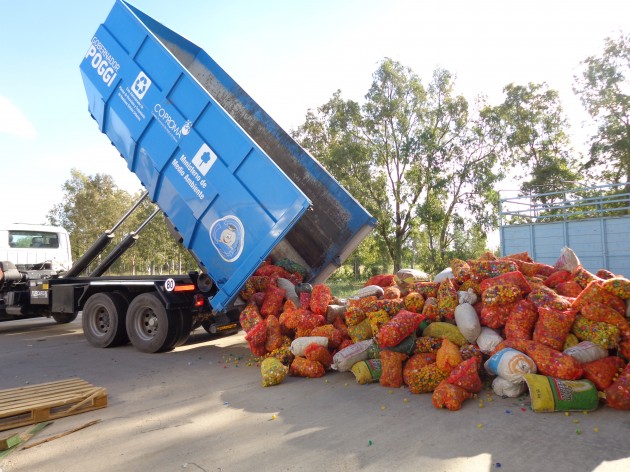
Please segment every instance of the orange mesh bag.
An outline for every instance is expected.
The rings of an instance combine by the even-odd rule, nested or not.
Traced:
[[[572,274],[574,280],[584,288],[586,288],[590,283],[595,281],[600,282],[603,280],[591,273],[580,265],[573,270]]]
[[[325,320],[323,316],[316,315],[309,310],[305,309],[297,309],[296,312],[297,318],[297,322],[296,337],[301,337],[310,336],[311,330],[318,326],[321,326],[325,324]]]
[[[346,310],[345,315],[345,320],[348,326],[353,326],[358,324],[367,318],[366,317],[365,313],[362,309],[357,306],[351,306]]]
[[[532,289],[532,290],[527,297],[530,300],[539,308],[542,307],[551,308],[562,311],[572,308],[572,303],[565,298],[559,295],[552,289],[542,285]]]
[[[537,267],[536,270],[536,275],[545,278],[549,277],[551,274],[557,270],[554,266],[549,265],[541,263],[535,263]]]
[[[384,289],[383,298],[388,299],[397,299],[401,298],[401,292],[399,288],[395,286],[389,286]]]
[[[266,335],[265,348],[267,352],[271,352],[281,347],[283,343],[283,338],[281,330],[281,326],[277,317],[273,315],[271,315],[266,318]]]
[[[572,308],[578,311],[580,311],[583,305],[590,302],[595,302],[602,303],[613,308],[621,314],[625,316],[626,308],[625,302],[621,299],[602,287],[602,281],[593,281],[587,285],[579,295],[575,299],[572,303]]]
[[[483,291],[482,296],[482,301],[485,306],[497,306],[515,303],[522,298],[522,291],[516,285],[510,284],[506,284],[502,285],[495,285]]]
[[[310,360],[319,362],[326,370],[329,370],[333,362],[333,358],[331,354],[328,349],[321,345],[316,343],[312,343],[305,348],[304,355],[305,357]]]
[[[405,385],[409,385],[410,377],[413,372],[416,372],[428,365],[435,363],[436,359],[436,353],[416,353],[411,356],[404,364],[403,369],[403,382]]]
[[[438,303],[437,298],[430,297],[425,300],[422,312],[426,319],[430,321],[440,321],[441,319],[438,308]]]
[[[413,285],[412,290],[421,294],[426,298],[432,297],[437,299],[437,295],[440,284],[439,282],[418,282]]]
[[[375,285],[379,286],[383,288],[389,287],[395,285],[395,274],[381,274],[379,275],[375,275],[368,279],[364,285],[366,287],[371,285]]]
[[[513,260],[527,262],[533,262],[533,260],[526,250],[522,252],[510,254],[500,259],[504,259]]]
[[[355,343],[366,340],[372,338],[373,334],[372,328],[369,320],[365,318],[365,320],[358,324],[353,326],[348,326],[348,333],[353,343]]]
[[[528,294],[531,290],[530,284],[521,272],[515,271],[517,272],[508,272],[495,277],[483,280],[479,284],[479,288],[483,294],[483,292],[493,287],[507,285],[512,285],[516,286],[521,290],[522,294]]]
[[[572,276],[571,272],[564,270],[560,270],[553,273],[543,281],[544,285],[550,288],[555,288],[559,283],[566,282],[572,280]]]
[[[242,328],[247,334],[258,322],[262,321],[262,317],[259,312],[257,305],[254,303],[249,303],[241,312],[239,316],[239,321]]]
[[[493,261],[498,260],[497,256],[495,256],[492,252],[488,251],[485,251],[478,259],[478,260],[483,261]],[[470,265],[470,260],[469,263]]]
[[[280,314],[279,321],[282,329],[285,334],[289,334],[293,333],[297,329],[299,309],[286,309]]]
[[[469,262],[472,278],[480,281],[484,279],[492,278],[505,273],[510,272],[517,271],[518,267],[514,261],[502,260],[484,260],[476,259]]]
[[[584,377],[592,382],[598,390],[602,391],[609,387],[613,383],[615,376],[619,374],[625,367],[626,363],[620,357],[614,356],[610,356],[590,362],[583,365],[584,373]]]
[[[262,317],[265,318],[272,315],[277,317],[280,313],[283,305],[284,298],[286,294],[286,290],[275,286],[269,286],[265,292],[265,297],[264,301],[260,310]]]
[[[607,349],[612,349],[617,348],[620,340],[620,334],[619,330],[616,326],[603,322],[599,322],[590,320],[580,314],[578,314],[572,327],[572,332],[580,341],[590,341],[600,345]]]
[[[272,278],[276,278],[280,277],[288,279],[292,274],[282,267],[270,264],[265,264],[260,267],[255,271],[254,276],[266,276]]]
[[[311,294],[310,303],[310,308],[313,313],[324,316],[326,315],[327,308],[330,303],[331,297],[331,292],[330,287],[324,284],[314,284]]]
[[[410,292],[405,296],[403,300],[405,309],[417,313],[422,313],[424,305],[424,297],[417,292]]]
[[[518,271],[522,273],[525,277],[534,277],[537,273],[539,268],[537,264],[533,262],[523,261],[511,259],[516,265],[518,267]]]
[[[460,259],[452,259],[450,262],[450,267],[452,271],[453,275],[458,281],[462,282],[470,278],[470,268],[469,264],[465,261]]]
[[[603,280],[607,280],[616,277],[616,275],[609,271],[605,269],[599,269],[596,273],[595,275]]]
[[[479,317],[481,325],[494,329],[499,329],[503,328],[512,310],[516,303],[511,303],[509,304],[490,306],[483,304],[481,309],[481,313]]]
[[[378,311],[368,312],[367,315],[367,320],[371,327],[371,332],[373,336],[376,336],[381,327],[391,319],[390,315],[384,310],[376,310]]]
[[[481,391],[483,386],[479,373],[479,361],[476,357],[472,357],[467,360],[462,362],[452,370],[446,381],[451,384],[458,386],[470,393],[477,393]]]
[[[614,277],[604,281],[601,285],[601,287],[614,295],[619,298],[625,300],[630,299],[630,280],[620,277]]]
[[[290,366],[289,375],[299,377],[317,378],[322,377],[325,373],[325,367],[318,361],[305,358],[306,357],[296,356]]]
[[[560,295],[567,297],[575,298],[579,296],[583,289],[576,281],[570,280],[570,281],[558,283],[555,287],[556,292]]]
[[[461,409],[463,402],[467,399],[472,398],[472,394],[460,387],[443,380],[435,389],[432,395],[432,404],[437,408],[446,408],[451,411],[456,411]]]
[[[559,351],[563,350],[563,348],[566,338],[570,332],[576,317],[576,312],[572,310],[561,311],[541,306],[538,310],[538,319],[535,326],[532,339]]]
[[[610,387],[606,388],[604,391],[607,405],[613,409],[630,410],[630,364],[625,367],[623,371]]]
[[[380,385],[390,387],[397,388],[401,386],[403,381],[402,368],[403,363],[407,358],[408,356],[402,353],[384,350],[385,351],[381,351],[381,357],[382,373],[379,381]]]
[[[592,321],[602,322],[610,324],[617,327],[620,333],[623,338],[630,338],[630,325],[625,317],[614,309],[602,303],[594,302],[588,302],[581,307],[580,312],[582,316]]]
[[[266,355],[266,337],[267,333],[266,324],[267,324],[265,319],[263,319],[252,328],[245,336],[245,340],[247,341],[251,351],[254,355],[258,357]]]
[[[409,372],[407,386],[410,393],[416,394],[433,392],[440,383],[448,377],[449,372],[443,370],[438,367],[437,363],[433,363],[417,370]]]
[[[333,325],[333,326],[339,330],[342,336],[342,339],[347,338],[349,338],[348,327],[344,321],[341,317],[339,317],[334,320]]]
[[[528,355],[536,364],[539,374],[554,377],[565,380],[575,380],[580,379],[583,375],[583,369],[578,360],[567,354],[565,354],[536,341],[517,340],[515,341],[505,341],[509,345],[514,343],[525,350],[513,347]]]
[[[451,279],[447,279],[443,280],[440,284],[437,295],[438,305],[438,312],[442,319],[450,320],[454,320],[454,311],[458,304],[458,300],[457,291]]]
[[[341,331],[332,324],[325,324],[327,325],[320,326],[313,328],[310,334],[312,336],[322,336],[328,338],[328,348],[332,350],[337,349],[343,340],[344,337]]]
[[[378,343],[381,348],[392,347],[396,346],[399,344],[406,338],[417,330],[420,324],[424,319],[423,315],[405,310],[402,310],[381,327],[377,335]]]
[[[538,320],[538,310],[534,303],[530,300],[521,300],[512,308],[505,323],[504,332],[506,339],[520,339],[531,340],[536,321]]]
[[[449,373],[463,361],[459,348],[456,344],[445,338],[444,338],[441,346],[438,350],[436,356],[436,364],[440,369]]]
[[[416,344],[415,353],[436,353],[441,346],[442,342],[442,338],[429,336],[421,336],[416,339]]]

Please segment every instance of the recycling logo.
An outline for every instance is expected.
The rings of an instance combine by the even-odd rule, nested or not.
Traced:
[[[151,79],[147,76],[144,72],[140,71],[131,88],[132,91],[137,98],[141,100],[145,95],[152,83]]]

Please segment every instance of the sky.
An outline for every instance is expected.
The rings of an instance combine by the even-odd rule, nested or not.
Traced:
[[[445,68],[456,75],[455,90],[471,101],[484,94],[493,105],[501,102],[504,85],[545,82],[559,93],[574,133],[574,144],[583,147],[588,130],[583,127],[587,116],[572,90],[573,78],[581,72],[580,62],[589,56],[602,54],[605,38],[630,33],[630,0],[320,0],[316,1],[296,0],[129,0],[132,5],[198,45],[219,63],[265,111],[287,131],[298,128],[309,111],[327,102],[338,89],[344,98],[361,102],[371,84],[373,74],[384,57],[391,58],[412,69],[427,84],[436,68]],[[112,175],[120,188],[133,192],[142,186],[90,116],[79,67],[92,37],[113,6],[115,0],[0,0],[0,157],[2,181],[0,216],[2,222],[44,223],[49,210],[64,199],[62,189],[73,167],[88,175],[103,173]]]

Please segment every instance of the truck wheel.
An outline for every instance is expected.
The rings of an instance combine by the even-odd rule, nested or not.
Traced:
[[[161,301],[155,293],[146,293],[136,296],[129,306],[126,318],[126,326],[128,335],[131,342],[139,351],[150,353],[162,352],[173,349],[181,333],[181,315],[179,310],[167,310]]]
[[[184,310],[180,310],[180,315],[179,330],[177,338],[173,347],[178,347],[185,344],[189,337],[192,330],[192,321],[193,317],[191,313]]]
[[[125,319],[127,307],[127,301],[117,293],[96,293],[89,298],[83,308],[82,323],[84,335],[91,345],[104,348],[113,347],[127,343],[128,339],[125,328]]]
[[[52,316],[55,321],[60,324],[64,324],[69,323],[73,321],[77,318],[78,314],[79,313],[61,313],[59,314],[53,314]]]

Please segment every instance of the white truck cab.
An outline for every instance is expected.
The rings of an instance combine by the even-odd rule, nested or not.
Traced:
[[[36,225],[21,223],[0,225],[0,261],[12,261],[18,269],[26,270],[35,268],[43,263],[51,263],[50,268],[57,271],[67,271],[72,265],[72,258],[68,232],[62,227],[43,225]]]

